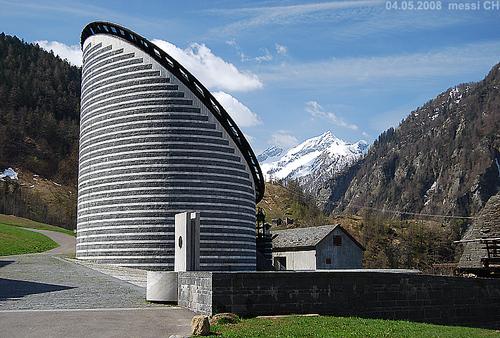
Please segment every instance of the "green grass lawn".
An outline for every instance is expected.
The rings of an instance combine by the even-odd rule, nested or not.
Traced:
[[[43,252],[54,248],[58,246],[56,242],[44,235],[17,227],[0,223],[0,256]]]
[[[446,326],[404,321],[369,319],[350,317],[316,316],[317,317],[288,316],[275,318],[259,318],[245,319],[236,324],[215,325],[211,329],[220,337],[448,337],[453,338],[468,337],[500,337],[500,331],[454,326]]]
[[[6,215],[0,214],[0,224],[2,224],[19,227],[30,228],[44,230],[49,230],[63,233],[68,234],[73,236],[75,235],[73,231],[68,229],[43,223],[34,221],[24,218],[14,216],[10,215]]]

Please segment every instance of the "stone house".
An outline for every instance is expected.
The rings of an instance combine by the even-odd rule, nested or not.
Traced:
[[[345,269],[357,269],[362,268],[362,263],[364,247],[350,234],[341,226],[337,225],[327,225],[315,227],[301,228],[273,231],[273,265],[276,270],[300,270]]]

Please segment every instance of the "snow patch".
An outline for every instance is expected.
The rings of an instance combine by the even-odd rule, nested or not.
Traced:
[[[3,179],[7,177],[13,180],[18,180],[18,174],[11,168],[7,168],[9,169],[5,169],[1,175],[0,173],[0,180],[5,180]]]
[[[496,159],[495,157],[496,166],[497,164],[498,174],[500,178],[500,164],[497,157]]]

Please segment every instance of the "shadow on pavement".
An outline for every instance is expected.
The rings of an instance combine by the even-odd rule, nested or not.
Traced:
[[[69,286],[49,284],[34,282],[27,281],[6,279],[0,278],[0,301],[11,299],[21,298],[27,295],[45,293],[65,290],[75,288]]]
[[[0,268],[1,268],[10,264],[15,263],[15,261],[13,260],[0,260]]]

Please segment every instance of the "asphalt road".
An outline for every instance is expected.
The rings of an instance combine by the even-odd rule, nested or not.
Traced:
[[[144,288],[113,277],[72,261],[64,259],[64,255],[71,255],[75,250],[75,238],[65,234],[43,230],[37,230],[59,243],[59,247],[45,253],[0,257],[0,337],[167,337],[171,335],[190,335],[190,321],[194,313],[182,308],[151,304],[146,302]]]

